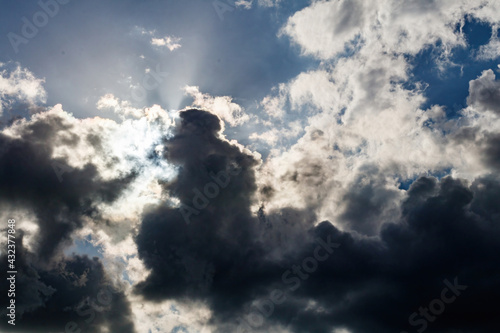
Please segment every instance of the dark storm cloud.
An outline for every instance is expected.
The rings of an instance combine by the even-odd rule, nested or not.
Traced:
[[[424,328],[431,332],[496,332],[500,327],[498,320],[500,289],[495,281],[500,280],[500,259],[497,254],[500,250],[499,210],[495,203],[500,194],[500,183],[498,178],[491,176],[476,180],[470,187],[463,181],[448,178],[438,181],[433,178],[420,178],[413,184],[403,205],[403,217],[399,223],[386,225],[381,232],[380,240],[360,240],[345,232],[341,232],[328,222],[324,222],[312,229],[317,238],[325,239],[330,238],[341,246],[328,260],[319,264],[317,271],[310,275],[284,304],[276,307],[275,313],[268,319],[291,327],[293,332],[331,332],[333,327],[346,327],[355,332],[376,332],[403,331],[414,332]],[[442,281],[447,280],[453,284],[456,277],[459,285],[466,285],[467,289],[438,316],[429,311],[432,321],[424,323],[422,315],[418,314],[420,307],[428,308],[431,301],[441,297],[442,290],[448,286]],[[312,245],[305,247],[301,254],[312,253]],[[409,318],[414,312],[418,313],[412,326],[409,322]],[[292,262],[300,262],[304,257],[297,256]],[[317,301],[317,307],[311,307],[310,301]]]
[[[175,180],[165,185],[165,190],[170,194],[179,198],[185,210],[183,215],[182,208],[170,208],[165,205],[151,210],[144,217],[137,240],[139,255],[146,265],[153,270],[147,281],[137,286],[139,290],[151,299],[161,299],[169,297],[203,297],[208,283],[211,290],[218,290],[214,295],[225,299],[219,305],[235,303],[250,296],[252,280],[261,280],[263,276],[256,279],[254,272],[264,275],[266,263],[259,260],[263,250],[254,242],[257,236],[257,228],[251,216],[250,209],[253,194],[256,189],[253,167],[257,165],[257,161],[250,155],[242,153],[239,148],[221,140],[216,134],[221,130],[219,119],[210,113],[196,110],[190,110],[181,113],[182,122],[177,129],[175,136],[166,143],[166,159],[180,166],[179,174]],[[221,184],[215,197],[209,198],[204,195],[206,184]],[[206,268],[202,271],[192,272],[195,265]],[[239,291],[240,285],[245,285],[249,289]],[[194,208],[198,213],[188,214]],[[257,265],[261,268],[255,271],[253,265]],[[202,195],[208,201],[204,202]],[[188,222],[183,216],[188,216]]]
[[[16,229],[16,314],[16,332],[64,332],[66,322],[75,321],[84,331],[103,332],[102,327],[109,327],[112,332],[133,332],[128,302],[122,293],[111,287],[113,296],[106,305],[107,310],[90,321],[90,312],[81,316],[75,308],[87,298],[98,297],[98,292],[108,283],[101,264],[97,258],[92,259],[78,256],[65,256],[62,251],[72,243],[73,233],[84,226],[84,218],[91,218],[98,222],[100,213],[97,207],[98,203],[111,203],[120,195],[134,177],[130,175],[107,181],[102,180],[95,165],[89,163],[80,169],[70,168],[65,160],[52,158],[53,149],[56,145],[75,146],[80,139],[72,130],[72,125],[67,124],[60,116],[48,113],[21,126],[18,139],[0,133],[0,207],[7,212],[22,212],[35,217],[33,221],[39,227],[31,240],[31,252],[23,246],[23,229],[20,223]],[[6,266],[2,265],[1,295],[7,295]],[[2,309],[7,309],[8,297],[1,297]],[[58,179],[57,168],[63,168],[62,182]],[[0,324],[4,332],[9,326],[5,319]],[[3,264],[8,262],[4,253],[0,259]],[[3,318],[7,318],[2,310]]]
[[[40,228],[37,238],[37,252],[40,259],[48,262],[57,252],[61,246],[69,244],[71,233],[83,225],[82,217],[97,217],[99,213],[96,206],[100,202],[112,202],[129,183],[134,175],[108,181],[101,180],[95,166],[87,163],[82,169],[74,169],[69,167],[64,159],[51,159],[54,144],[62,144],[56,141],[56,134],[63,131],[67,134],[62,143],[72,147],[79,139],[77,135],[71,133],[71,126],[64,123],[62,119],[57,116],[51,115],[25,126],[20,138],[12,138],[0,133],[0,178],[2,185],[0,189],[0,204],[6,207],[26,209],[35,214]],[[64,181],[59,181],[56,170],[62,169],[66,171],[72,170],[63,174]]]
[[[250,207],[254,202],[253,195],[256,190],[254,168],[258,164],[254,157],[216,136],[220,128],[219,119],[210,113],[196,110],[181,112],[182,122],[178,128],[175,136],[166,143],[166,158],[180,166],[179,176],[172,182],[165,185],[165,190],[180,199],[184,206],[199,210],[193,199],[199,197],[207,184],[223,183],[223,174],[231,175],[225,187],[221,186],[218,195],[208,200],[208,206],[189,216],[189,224],[184,218],[180,208],[161,206],[151,210],[145,215],[136,240],[140,257],[152,272],[145,282],[139,284],[137,290],[151,300],[159,300],[169,298],[187,298],[207,300],[216,312],[218,319],[230,316],[282,274],[282,268],[273,261],[265,258],[276,244],[294,242],[298,244],[309,238],[298,230],[298,222],[310,224],[315,220],[303,213],[290,210],[282,212],[282,216],[273,218],[283,229],[274,228],[267,223],[263,215],[261,220],[251,215]]]
[[[131,312],[129,304],[123,292],[114,287],[105,275],[103,266],[97,258],[90,259],[86,256],[74,256],[60,260],[50,269],[38,267],[37,262],[37,255],[23,248],[22,239],[18,233],[16,240],[16,263],[17,269],[15,294],[16,306],[16,325],[12,326],[5,320],[0,321],[0,331],[5,332],[79,332],[125,332],[130,333],[135,332],[131,317]],[[6,295],[9,288],[6,271],[2,269],[0,285],[1,295]],[[0,302],[2,318],[7,318],[6,311],[10,298],[2,297]],[[1,255],[0,260],[7,263],[7,255]]]
[[[500,260],[496,254],[500,249],[498,239],[500,232],[497,220],[491,220],[498,212],[494,211],[490,201],[500,194],[500,183],[494,178],[477,180],[470,188],[461,181],[447,178],[439,182],[433,178],[422,177],[410,187],[408,198],[403,205],[403,218],[400,223],[386,225],[381,232],[380,241],[356,240],[347,233],[340,233],[332,226],[325,223],[321,229],[322,237],[330,232],[335,242],[342,244],[337,254],[327,261],[299,292],[304,298],[315,299],[327,311],[318,314],[311,311],[297,311],[298,315],[291,322],[297,332],[307,332],[308,323],[312,321],[323,323],[323,327],[314,332],[329,332],[332,326],[344,326],[359,332],[415,331],[424,328],[424,324],[410,325],[407,318],[414,312],[418,312],[419,307],[428,307],[432,300],[438,298],[445,285],[443,280],[453,281],[456,276],[460,284],[469,286],[453,304],[447,305],[445,312],[434,322],[428,322],[427,332],[450,332],[460,330],[464,332],[492,332],[499,329],[495,314],[500,308],[495,300],[500,296],[500,289],[492,282],[500,278]]]
[[[360,173],[350,186],[347,192],[343,197],[342,201],[346,206],[340,218],[348,224],[350,229],[358,232],[364,235],[378,235],[382,214],[390,207],[390,203],[396,201],[398,195],[397,191],[391,188],[385,187],[385,180],[380,171],[375,165],[367,165],[360,168]]]
[[[136,290],[150,299],[206,300],[214,313],[212,322],[219,325],[218,332],[250,332],[252,326],[263,330],[270,324],[280,324],[296,332],[332,332],[333,328],[345,327],[357,332],[417,331],[425,326],[422,320],[410,326],[409,317],[421,307],[427,307],[447,286],[444,281],[466,285],[467,289],[435,320],[426,322],[428,332],[494,332],[500,328],[496,318],[500,289],[496,283],[500,278],[498,209],[495,201],[500,195],[500,181],[494,176],[478,179],[470,186],[463,181],[448,177],[440,180],[421,176],[411,187],[402,208],[402,218],[398,221],[386,221],[378,239],[357,238],[348,232],[340,231],[327,221],[315,226],[315,214],[288,209],[267,216],[263,207],[255,217],[249,212],[256,189],[254,170],[257,163],[252,157],[217,137],[220,126],[217,117],[202,111],[191,110],[181,113],[182,122],[173,138],[167,142],[166,158],[180,165],[180,173],[174,181],[164,185],[165,191],[178,197],[183,205],[192,207],[195,193],[202,193],[205,185],[214,181],[211,175],[237,168],[241,171],[197,214],[192,213],[190,223],[186,223],[179,208],[171,208],[165,205],[150,209],[145,215],[136,240],[140,256],[152,273]],[[319,262],[316,270],[308,275],[303,270],[293,278],[282,275],[311,257],[318,245],[318,239],[341,245],[325,261]],[[286,292],[284,302],[274,306],[263,324],[248,318],[261,304],[268,304],[275,290]],[[373,201],[377,194],[368,188],[366,194],[360,189],[351,191],[346,201]],[[365,223],[369,217],[353,211],[365,209],[363,205],[352,203],[348,217],[353,222]],[[229,322],[245,323],[238,327],[223,326]]]

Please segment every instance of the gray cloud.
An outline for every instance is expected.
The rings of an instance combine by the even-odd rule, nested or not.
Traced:
[[[190,204],[194,188],[201,188],[211,180],[209,174],[227,170],[234,164],[243,170],[199,215],[193,216],[191,224],[186,224],[178,208],[159,206],[146,213],[136,239],[141,257],[153,273],[135,290],[150,299],[205,300],[213,311],[212,323],[220,326],[218,332],[233,332],[249,312],[257,309],[251,302],[270,298],[274,289],[280,288],[287,293],[286,302],[276,306],[271,316],[257,329],[269,329],[273,324],[287,327],[294,332],[331,332],[333,328],[345,327],[356,332],[381,332],[421,328],[409,325],[408,317],[421,306],[427,305],[443,288],[443,279],[452,281],[454,277],[471,287],[434,322],[429,324],[428,332],[451,332],[460,329],[464,332],[492,332],[499,328],[494,314],[498,309],[494,301],[500,294],[492,282],[500,277],[497,240],[499,231],[493,220],[498,217],[498,211],[491,201],[500,194],[500,181],[495,177],[479,178],[471,186],[464,181],[448,177],[439,181],[431,177],[420,177],[412,185],[402,206],[402,218],[396,221],[386,221],[378,239],[365,239],[339,230],[327,220],[314,227],[315,217],[299,211],[283,210],[282,215],[268,214],[262,208],[258,217],[249,213],[253,195],[256,190],[254,169],[257,162],[217,136],[220,127],[217,117],[202,111],[191,110],[181,113],[182,122],[173,138],[168,141],[166,157],[177,162],[182,170],[173,182],[165,185],[164,190],[179,197],[182,203]],[[313,253],[318,238],[342,244],[336,253],[320,264],[316,272],[301,281],[300,288],[292,291],[293,283],[283,284],[282,276],[285,271]],[[353,202],[348,216],[352,223],[367,223],[369,217],[354,211],[363,209],[364,205],[356,204],[365,191],[354,191],[346,200]],[[294,228],[303,236],[301,241],[292,240],[294,249],[287,252],[280,233],[291,234],[289,230]],[[205,270],[194,279],[193,266],[190,262]],[[479,267],[487,269],[487,274],[477,271]]]
[[[114,293],[108,310],[94,320],[86,322],[88,318],[78,315],[76,307],[88,297],[96,297],[98,291],[111,282],[98,258],[73,255],[67,256],[62,253],[73,241],[73,234],[84,226],[86,220],[91,219],[98,223],[100,219],[99,204],[114,202],[134,178],[134,173],[106,181],[101,178],[95,165],[89,163],[80,169],[69,167],[67,160],[52,157],[54,146],[63,144],[72,148],[81,140],[73,131],[73,127],[56,114],[47,114],[19,127],[19,138],[0,134],[0,206],[9,213],[14,211],[33,216],[38,229],[31,241],[31,251],[23,243],[25,232],[21,226],[16,229],[16,300],[17,312],[16,331],[43,332],[63,331],[65,323],[74,321],[94,332],[104,332],[106,327],[113,331],[134,332],[129,304],[123,293],[114,287]],[[72,170],[64,174],[64,181],[59,181],[53,164]],[[1,293],[7,295],[6,269],[2,269]],[[4,332],[12,328],[4,319],[0,324]],[[2,297],[1,305],[4,310],[9,299]],[[6,253],[1,256],[2,262],[7,263]],[[65,133],[64,138],[58,137],[59,133]]]
[[[472,80],[469,84],[469,96],[466,102],[470,105],[473,105],[484,111],[491,111],[500,114],[500,81],[496,80],[494,72],[491,70],[486,70],[480,77],[475,80]]]
[[[1,332],[70,332],[80,330],[84,332],[124,332],[131,333],[135,332],[129,302],[121,290],[115,287],[105,273],[101,262],[96,258],[91,259],[86,256],[75,255],[55,262],[52,268],[42,267],[37,262],[37,253],[30,252],[23,247],[22,237],[16,237],[16,264],[18,272],[16,276],[16,326],[10,326],[5,319],[0,322]],[[1,272],[0,290],[7,296],[8,285],[6,270]],[[2,317],[6,318],[9,298],[3,296],[1,300],[2,312]],[[7,255],[1,255],[0,260],[7,262]]]
[[[37,239],[37,251],[39,258],[47,262],[55,256],[61,247],[70,243],[72,232],[83,226],[83,217],[98,218],[99,212],[96,207],[98,203],[109,203],[115,200],[130,182],[133,178],[134,174],[129,175],[108,181],[101,180],[96,167],[91,164],[87,164],[81,169],[72,169],[64,159],[52,159],[53,147],[56,143],[56,133],[61,132],[71,133],[71,125],[65,124],[62,118],[55,115],[51,115],[31,123],[22,129],[21,138],[12,138],[0,133],[0,176],[3,185],[0,191],[0,202],[4,205],[27,210],[35,214],[40,230]],[[64,182],[59,182],[53,165],[73,170],[64,175]],[[73,134],[65,143],[71,147],[81,139]]]

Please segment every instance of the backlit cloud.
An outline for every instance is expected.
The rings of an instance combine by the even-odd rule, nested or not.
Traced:
[[[4,221],[0,241],[0,293],[5,296],[12,289],[7,236],[15,227],[15,327],[6,320],[13,297],[0,297],[1,332],[127,332],[352,333],[393,332],[486,333],[498,331],[500,209],[500,85],[498,77],[498,28],[500,4],[494,1],[365,1],[329,0],[287,2],[275,0],[235,1],[111,2],[72,2],[59,11],[14,60],[0,52],[0,218]],[[23,31],[29,6],[19,1],[0,24],[7,31]],[[37,12],[30,23],[44,18]]]

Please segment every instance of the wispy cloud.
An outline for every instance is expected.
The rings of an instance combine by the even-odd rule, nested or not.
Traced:
[[[176,50],[182,46],[179,42],[181,41],[181,38],[173,36],[169,36],[159,37],[157,30],[148,30],[144,28],[140,27],[134,27],[141,35],[147,36],[151,36],[150,44],[157,47],[164,47],[172,51]]]
[[[151,44],[155,46],[164,47],[168,48],[171,52],[172,51],[181,47],[181,44],[177,43],[182,39],[177,37],[165,36],[167,37],[159,38],[152,38],[151,40]]]

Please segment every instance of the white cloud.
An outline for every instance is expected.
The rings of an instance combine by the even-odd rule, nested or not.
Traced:
[[[327,110],[335,108],[335,101],[339,99],[337,94],[331,93],[335,91],[335,85],[330,80],[330,76],[328,72],[324,70],[319,70],[299,74],[289,85],[289,95],[292,108],[298,109],[302,106],[310,104],[312,106],[322,110]]]
[[[269,145],[274,146],[279,142],[282,146],[286,141],[286,140],[295,138],[303,131],[303,127],[300,120],[298,120],[287,124],[287,126],[280,128],[273,128],[260,134],[256,133],[252,133],[249,138],[253,140],[258,140],[263,141]]]
[[[490,40],[490,42],[486,45],[482,45],[479,50],[477,55],[477,59],[480,60],[490,60],[497,59],[500,55],[500,40],[497,38],[495,38]]]
[[[265,203],[269,211],[287,206],[315,208],[320,220],[328,219],[341,228],[351,229],[371,235],[377,232],[377,226],[389,220],[387,216],[398,216],[397,203],[404,198],[405,191],[398,189],[399,181],[430,173],[451,169],[453,174],[470,179],[492,171],[482,154],[492,135],[500,132],[500,122],[494,113],[481,113],[475,102],[462,113],[462,118],[447,120],[443,107],[433,106],[427,110],[423,110],[425,83],[418,83],[411,89],[403,84],[409,80],[411,68],[407,55],[414,55],[431,45],[438,50],[437,65],[446,64],[453,47],[465,45],[466,41],[458,26],[463,24],[466,13],[492,25],[500,15],[498,3],[477,1],[401,2],[387,0],[374,2],[346,1],[315,1],[309,6],[293,15],[282,30],[282,34],[287,35],[301,47],[303,53],[323,60],[317,69],[299,74],[288,82],[281,84],[260,103],[275,126],[281,130],[285,115],[292,111],[306,111],[308,117],[305,133],[291,148],[283,150],[276,146],[260,171],[259,179],[262,186],[272,185],[275,189],[274,197]],[[346,225],[343,215],[346,211],[346,196],[361,196],[370,189],[378,196],[366,199],[380,209],[370,217],[376,227]],[[493,72],[488,70],[480,79],[471,82],[471,98],[483,87],[498,87]],[[466,126],[476,128],[479,134],[475,139],[459,143],[451,137],[458,136]],[[271,130],[251,137],[276,144],[283,131]],[[358,43],[350,56],[337,57],[353,43]],[[496,94],[496,89],[487,89],[490,97]]]
[[[211,318],[211,313],[207,306],[201,303],[181,303],[170,301],[165,301],[157,303],[146,302],[140,297],[132,294],[128,297],[131,302],[132,311],[135,317],[135,327],[138,332],[173,332],[175,328],[181,326],[186,327],[189,332],[209,333],[217,331],[212,329],[205,323]]]
[[[492,27],[492,35],[488,44],[480,46],[476,56],[478,60],[492,60],[500,57],[500,41],[498,37],[498,31],[500,28],[497,24]]]
[[[3,110],[14,102],[21,102],[29,104],[30,106],[34,106],[38,103],[45,103],[47,95],[43,85],[46,80],[36,78],[34,74],[28,70],[18,65],[12,70],[8,70],[3,63],[0,63],[0,115],[2,114]]]
[[[138,119],[125,119],[120,123],[99,117],[78,119],[64,110],[59,103],[50,110],[33,115],[29,120],[25,119],[18,120],[11,126],[4,129],[3,133],[12,137],[19,137],[26,126],[51,117],[58,117],[69,130],[55,133],[53,156],[67,159],[70,166],[74,168],[81,168],[88,163],[94,164],[102,179],[113,179],[137,169],[143,171],[146,179],[141,179],[140,187],[145,191],[149,191],[148,187],[150,183],[147,179],[166,179],[174,175],[175,169],[163,160],[159,164],[151,161],[150,155],[161,142],[161,139],[170,135],[173,121],[167,112],[157,105],[142,110],[142,116]],[[80,137],[79,141],[73,142],[72,137]],[[122,212],[126,211],[134,206],[127,206]]]
[[[453,0],[439,1],[404,1],[389,0],[370,2],[357,0],[353,1],[340,0],[342,1],[316,1],[311,5],[293,15],[283,29],[282,34],[288,35],[293,41],[301,47],[304,54],[312,55],[322,59],[330,59],[343,52],[353,42],[368,46],[375,44],[389,54],[396,53],[415,54],[427,45],[434,45],[437,41],[441,41],[441,53],[446,56],[454,46],[465,46],[466,42],[461,30],[456,29],[457,25],[463,25],[465,14],[494,25],[500,18],[499,4],[492,1],[457,1]]]
[[[273,92],[276,96],[270,95],[266,96],[261,102],[261,106],[265,109],[264,110],[270,117],[279,119],[283,117],[286,113],[285,107],[288,100],[288,86],[282,82],[278,87],[273,87]]]
[[[330,74],[325,70],[303,72],[286,84],[282,83],[272,89],[272,93],[264,98],[261,102],[261,105],[269,116],[276,119],[282,119],[288,111],[284,110],[289,106],[289,110],[298,111],[302,111],[304,107],[308,107],[311,114],[313,110],[323,110],[332,109],[336,106],[335,101],[339,100],[339,96],[335,92],[335,86],[331,80]]]
[[[204,94],[199,91],[199,87],[193,86],[185,86],[184,89],[185,93],[195,99],[193,100],[192,106],[207,110],[215,114],[232,126],[237,126],[249,121],[249,116],[245,114],[243,108],[239,105],[233,102],[231,97],[227,96],[219,96],[213,97],[208,94]]]
[[[110,110],[118,114],[124,118],[131,116],[132,117],[139,118],[144,115],[143,110],[132,107],[130,102],[126,101],[121,101],[116,97],[112,94],[106,94],[99,99],[96,105],[97,109],[103,111]]]
[[[154,46],[161,47],[165,47],[172,51],[181,47],[182,45],[180,44],[181,38],[173,36],[158,37],[158,33],[155,29],[151,30],[148,30],[144,28],[139,26],[135,26],[134,29],[135,32],[142,36],[151,36],[150,43]]]
[[[287,24],[281,32],[290,36],[293,41],[301,46],[304,53],[314,55],[325,60],[343,51],[346,43],[352,40],[360,33],[366,19],[366,14],[363,7],[365,2],[349,1],[316,1],[310,6],[296,13],[289,19]]]
[[[165,36],[167,37],[159,38],[154,38],[154,36],[151,40],[151,44],[155,46],[165,47],[172,51],[181,47],[181,44],[177,43],[182,39],[177,37],[169,36]]]
[[[245,9],[251,9],[253,2],[253,0],[238,0],[234,3],[236,7],[243,7]]]
[[[264,7],[275,7],[279,6],[279,4],[283,1],[281,0],[258,0],[258,5]]]

